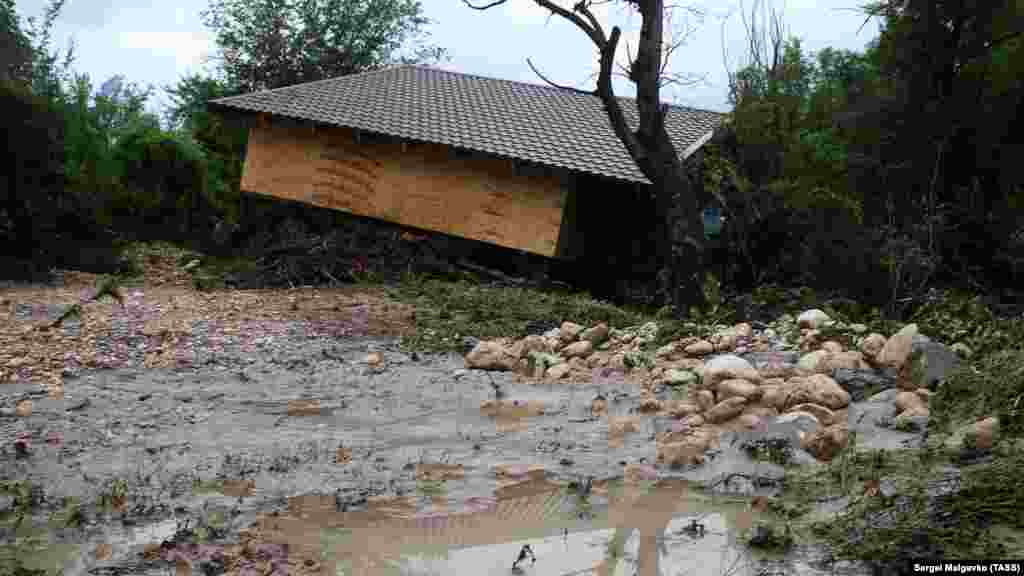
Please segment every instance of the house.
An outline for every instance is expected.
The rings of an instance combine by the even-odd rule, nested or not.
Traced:
[[[563,260],[596,259],[605,265],[650,254],[651,218],[655,217],[649,183],[613,132],[599,97],[551,87],[462,74],[425,66],[405,65],[211,101],[210,109],[242,116],[250,129],[241,190],[288,199]],[[706,143],[724,116],[713,112],[671,105],[665,124],[684,160]],[[636,125],[636,100],[621,98],[628,119]]]

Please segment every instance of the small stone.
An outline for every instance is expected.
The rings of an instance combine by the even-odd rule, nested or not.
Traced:
[[[715,398],[713,393],[709,390],[702,390],[697,394],[696,401],[697,405],[703,413],[709,410],[715,405]]]
[[[574,341],[575,341],[584,328],[578,324],[566,321],[560,327],[558,336],[564,345]]]
[[[671,386],[688,386],[697,383],[698,379],[694,373],[688,370],[683,370],[675,368],[671,368],[665,371],[663,379],[664,383]]]
[[[570,372],[572,367],[567,363],[564,362],[548,368],[545,374],[545,377],[550,379],[557,380],[563,378]]]
[[[803,312],[797,317],[797,325],[801,328],[817,329],[823,327],[831,318],[823,311],[819,309],[811,309]]]
[[[609,326],[605,323],[601,323],[581,332],[579,336],[581,340],[585,340],[589,341],[596,346],[602,344],[608,339],[609,333]]]
[[[721,423],[736,417],[742,412],[746,403],[746,399],[742,397],[731,397],[720,402],[705,414],[705,419],[710,423],[714,424]]]
[[[688,345],[684,348],[684,352],[688,355],[693,356],[704,356],[713,353],[715,348],[713,344],[706,340],[700,340]]]
[[[593,344],[588,340],[583,340],[567,345],[561,352],[562,355],[567,358],[580,357],[585,357],[591,354],[593,350]]]

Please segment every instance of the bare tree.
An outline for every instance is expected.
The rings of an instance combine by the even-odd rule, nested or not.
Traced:
[[[628,125],[621,101],[613,93],[612,79],[621,32],[620,26],[612,26],[610,32],[605,31],[592,9],[594,5],[606,4],[608,0],[579,0],[569,9],[549,0],[531,0],[541,8],[572,23],[589,37],[599,51],[599,69],[596,89],[589,92],[567,88],[595,95],[601,99],[615,133],[642,172],[652,182],[658,214],[659,254],[662,263],[659,278],[663,292],[679,314],[686,314],[691,306],[704,306],[705,300],[702,289],[705,253],[702,221],[698,202],[679,156],[665,128],[668,105],[661,102],[662,85],[681,81],[680,77],[667,75],[663,61],[682,43],[681,39],[665,47],[666,6],[664,0],[623,0],[640,13],[642,21],[638,46],[624,68],[625,75],[637,86],[638,125],[635,131]],[[462,0],[466,5],[479,11],[504,4],[509,0],[493,0],[485,4],[475,4],[468,0]],[[541,76],[548,83],[560,88],[566,88],[553,83]]]

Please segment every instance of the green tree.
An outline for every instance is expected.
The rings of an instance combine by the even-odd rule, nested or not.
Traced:
[[[274,88],[359,72],[399,61],[408,62],[433,61],[444,57],[444,50],[428,44],[425,26],[429,23],[418,0],[214,0],[202,14],[205,24],[214,31],[219,50],[219,65],[229,84],[247,92]]]

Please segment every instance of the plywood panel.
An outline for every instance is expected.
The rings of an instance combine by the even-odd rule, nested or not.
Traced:
[[[251,127],[241,188],[246,191],[304,202],[424,229],[428,229],[548,256],[555,256],[566,193],[558,177],[546,175],[516,175],[509,160],[486,158],[453,158],[445,146],[409,143],[404,150],[401,143],[357,143],[351,130],[287,125],[273,122]]]

